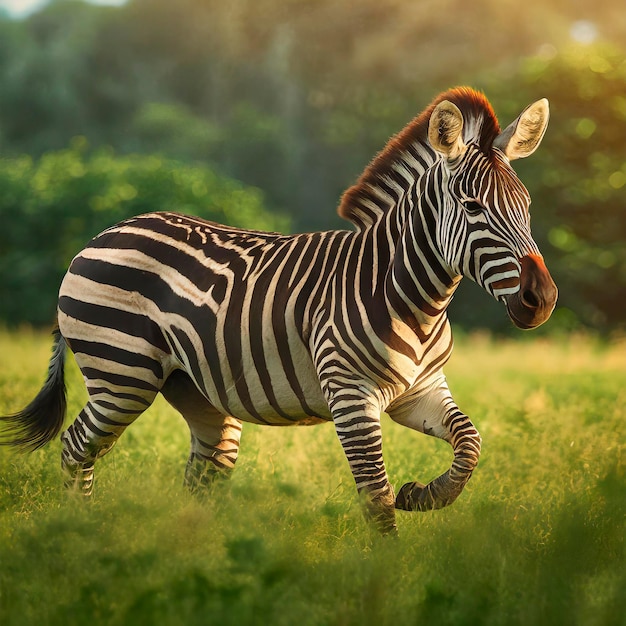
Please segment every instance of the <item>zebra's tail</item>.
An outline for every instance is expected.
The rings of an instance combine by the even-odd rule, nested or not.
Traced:
[[[44,384],[39,392],[26,408],[16,414],[0,417],[0,424],[4,424],[3,431],[0,435],[0,445],[14,446],[25,452],[31,452],[43,446],[55,438],[59,433],[63,426],[66,410],[66,389],[64,379],[64,367],[66,343],[58,328],[53,331],[54,341],[52,355],[50,359],[47,378]]]

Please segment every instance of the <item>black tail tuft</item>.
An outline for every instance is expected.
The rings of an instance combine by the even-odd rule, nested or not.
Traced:
[[[0,424],[4,423],[6,426],[0,436],[0,445],[14,446],[26,452],[33,451],[43,446],[55,438],[62,429],[66,411],[66,391],[64,379],[64,367],[66,343],[57,327],[53,333],[54,337],[53,352],[50,360],[47,378],[43,386],[37,395],[28,406],[18,413],[12,415],[0,417]]]

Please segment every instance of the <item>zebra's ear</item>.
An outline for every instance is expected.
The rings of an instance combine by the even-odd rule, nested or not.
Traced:
[[[431,145],[435,150],[441,153],[449,160],[454,160],[464,152],[466,147],[462,137],[463,125],[463,116],[459,108],[454,104],[448,100],[444,100],[435,107],[430,118],[428,132],[428,138]]]
[[[549,118],[549,107],[548,100],[543,98],[525,108],[518,118],[500,133],[493,143],[493,147],[500,149],[510,160],[527,157],[537,149],[545,133]]]

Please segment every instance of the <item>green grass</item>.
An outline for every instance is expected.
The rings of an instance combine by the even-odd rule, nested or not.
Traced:
[[[477,334],[459,341],[446,373],[457,402],[474,420],[483,437],[483,456],[474,477],[455,505],[435,513],[398,513],[399,539],[381,539],[369,530],[361,515],[351,476],[331,425],[280,430],[245,425],[240,458],[232,480],[218,485],[204,498],[193,498],[181,487],[189,437],[183,420],[161,400],[127,431],[115,450],[97,464],[94,502],[87,504],[62,491],[58,441],[27,457],[0,449],[0,625],[5,626],[38,624],[187,625],[203,624],[340,625],[622,625],[626,624],[626,483],[624,455],[626,438],[626,342],[598,343],[581,335],[554,341],[529,335],[519,342],[498,342]],[[19,410],[36,393],[44,377],[50,348],[49,336],[25,330],[17,333],[0,332],[0,414]],[[397,488],[407,480],[429,480],[447,468],[452,458],[448,445],[403,428],[384,418],[385,454],[390,477]],[[80,375],[71,361],[67,368],[70,416],[77,414],[85,397]]]

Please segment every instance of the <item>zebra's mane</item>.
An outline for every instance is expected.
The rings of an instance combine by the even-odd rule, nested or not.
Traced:
[[[490,103],[483,94],[468,87],[458,87],[442,93],[419,115],[415,118],[401,131],[390,139],[383,150],[376,156],[364,171],[355,185],[349,188],[344,194],[338,210],[340,216],[352,222],[361,229],[374,225],[397,201],[401,193],[435,161],[441,157],[430,147],[427,136],[430,117],[436,105],[445,100],[452,102],[461,110],[464,118],[463,138],[466,144],[474,143],[487,155],[491,155],[491,146],[501,129]]]

